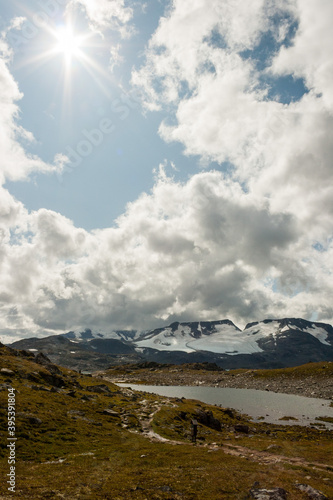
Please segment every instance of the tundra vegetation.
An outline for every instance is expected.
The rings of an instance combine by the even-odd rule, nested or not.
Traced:
[[[254,484],[263,488],[283,488],[294,500],[310,498],[305,490],[298,487],[301,483],[322,492],[328,498],[333,498],[332,431],[320,428],[253,423],[247,415],[238,414],[235,410],[205,404],[198,401],[163,397],[119,387],[99,376],[87,376],[52,364],[46,357],[0,346],[1,444],[1,473],[0,492],[1,498],[44,499],[49,498],[76,499],[138,499],[142,500],[175,499],[195,500],[204,499],[248,499]],[[16,388],[16,492],[12,493],[7,490],[6,475],[8,470],[7,425],[7,394],[10,387]],[[190,443],[191,421],[194,417],[199,423],[197,444]]]

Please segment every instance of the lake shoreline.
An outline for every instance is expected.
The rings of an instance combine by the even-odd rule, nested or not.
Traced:
[[[278,376],[259,378],[255,370],[250,370],[238,372],[197,370],[189,370],[180,368],[172,368],[128,370],[116,373],[116,370],[109,370],[107,374],[102,374],[114,383],[129,383],[165,386],[201,386],[227,388],[252,389],[272,392],[277,393],[297,395],[306,397],[332,400],[333,396],[333,378],[324,376],[314,375],[293,378],[282,374]]]

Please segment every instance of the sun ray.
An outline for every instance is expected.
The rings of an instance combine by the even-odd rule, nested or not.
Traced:
[[[64,120],[68,120],[71,115],[74,88],[79,82],[78,77],[81,72],[86,72],[89,76],[101,90],[108,99],[111,95],[110,90],[114,77],[106,68],[100,65],[94,56],[101,53],[107,49],[104,40],[100,39],[98,34],[92,31],[88,28],[84,31],[77,21],[71,17],[67,17],[62,23],[57,25],[49,24],[44,26],[39,39],[35,41],[30,52],[30,56],[20,63],[20,67],[26,67],[28,72],[33,72],[39,67],[45,65],[52,69],[57,81],[54,81],[56,90],[62,92],[62,104]]]

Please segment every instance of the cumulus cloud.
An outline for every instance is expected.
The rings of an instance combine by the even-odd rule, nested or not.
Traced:
[[[136,201],[128,205],[127,211],[118,219],[116,227],[90,233],[74,227],[71,221],[60,215],[43,209],[31,214],[22,213],[19,219],[14,217],[8,224],[15,230],[10,240],[3,240],[2,277],[0,297],[2,301],[2,332],[10,334],[13,327],[30,335],[62,331],[87,326],[105,331],[115,328],[148,328],[174,320],[231,318],[240,325],[257,318],[286,315],[292,310],[302,316],[312,314],[314,299],[318,310],[330,307],[327,299],[322,302],[324,286],[326,293],[331,287],[328,279],[319,289],[313,279],[319,264],[312,258],[313,270],[298,252],[300,237],[297,221],[294,216],[286,212],[274,213],[266,200],[244,193],[238,184],[226,179],[220,172],[213,171],[194,175],[185,185],[162,175],[150,194],[144,194]]]
[[[328,0],[306,0],[296,3],[296,15],[300,24],[292,45],[282,48],[274,59],[272,66],[272,71],[279,75],[292,74],[298,77],[305,78],[308,87],[314,90],[315,94],[322,94],[325,105],[332,110],[333,102],[333,92],[331,83],[333,72],[333,61],[332,52],[330,49],[332,42],[331,20],[333,15],[333,4]]]
[[[239,179],[243,182],[255,184],[264,176],[267,191],[274,191],[274,184],[267,186],[267,172],[276,171],[282,175],[284,184],[286,173],[301,169],[297,164],[305,164],[301,155],[308,156],[310,151],[314,152],[314,163],[322,163],[318,177],[326,184],[329,169],[325,166],[330,155],[331,133],[331,109],[327,104],[331,98],[332,57],[330,51],[332,36],[329,24],[332,7],[328,1],[321,1],[320,6],[313,0],[304,2],[288,1],[271,2],[259,0],[248,5],[238,0],[227,2],[197,0],[193,2],[174,1],[171,10],[162,20],[151,40],[146,56],[146,65],[133,72],[133,83],[142,86],[146,91],[146,103],[152,110],[166,103],[173,105],[174,115],[161,122],[160,133],[165,140],[182,142],[188,155],[201,155],[206,161],[231,162]],[[310,92],[297,102],[284,103],[270,96],[270,86],[262,81],[268,75],[288,75],[305,78],[305,84]],[[268,36],[275,40],[275,46],[271,39],[270,57],[258,67],[258,49]],[[297,27],[292,39],[289,31]],[[309,168],[302,168],[303,176]]]
[[[128,24],[132,17],[132,10],[130,7],[126,7],[124,0],[71,0],[68,5],[68,9],[76,6],[80,6],[84,9],[93,29],[103,30],[112,28],[111,29],[119,31],[124,37],[128,36],[130,33],[130,28]]]
[[[150,109],[171,109],[171,114],[160,124],[160,134],[167,142],[176,141],[183,144],[187,155],[199,155],[207,165],[213,160],[222,165],[226,162],[232,170],[231,176],[254,195],[268,197],[272,211],[280,212],[286,209],[298,219],[299,224],[307,227],[309,240],[324,239],[332,232],[332,188],[330,180],[332,175],[332,109],[331,104],[332,58],[330,50],[333,40],[329,20],[332,16],[332,4],[325,0],[319,4],[313,0],[302,1],[256,1],[248,5],[241,1],[224,2],[200,0],[185,2],[175,0],[170,10],[161,21],[150,42],[146,55],[146,63],[132,74],[133,83],[142,87],[146,92],[146,106]],[[273,90],[282,75],[302,79],[307,92],[289,102],[283,102]],[[264,54],[262,48],[266,44],[267,48]]]

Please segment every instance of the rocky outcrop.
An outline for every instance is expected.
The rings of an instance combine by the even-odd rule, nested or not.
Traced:
[[[250,498],[253,498],[257,500],[287,500],[287,491],[281,488],[266,489],[264,488],[252,488],[250,491]]]
[[[206,426],[221,432],[221,423],[218,419],[214,417],[212,411],[205,411],[197,408],[196,413],[196,417],[199,423]]]
[[[61,375],[62,373],[58,366],[52,363],[50,359],[45,355],[43,353],[39,353],[35,358],[35,362],[43,366],[52,374],[54,374]]]
[[[111,394],[111,392],[108,386],[104,384],[98,384],[100,385],[87,386],[86,389],[87,391],[104,394]]]
[[[301,491],[307,494],[310,500],[328,500],[328,497],[321,492],[315,489],[309,485],[303,484],[297,484],[296,487]]]

